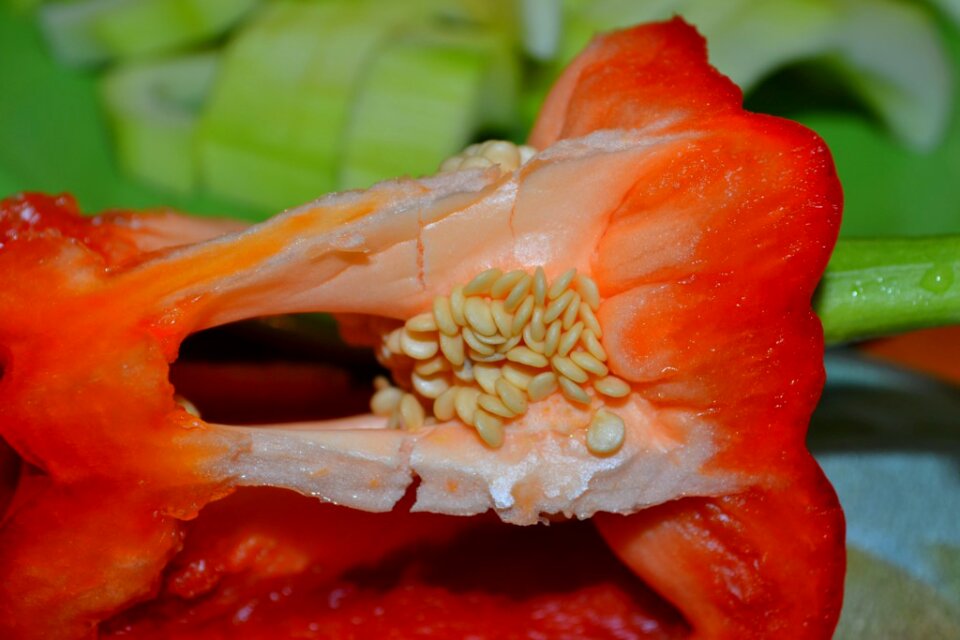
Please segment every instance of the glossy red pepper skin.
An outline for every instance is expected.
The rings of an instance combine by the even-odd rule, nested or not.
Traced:
[[[658,148],[612,216],[591,266],[605,300],[600,319],[618,339],[610,359],[661,412],[665,423],[693,412],[715,433],[719,449],[705,472],[734,473],[746,479],[739,494],[673,501],[630,516],[598,516],[599,528],[625,563],[684,614],[696,638],[828,638],[839,612],[843,574],[843,518],[835,496],[804,447],[806,425],[822,385],[822,334],[808,302],[835,240],[842,198],[829,156],[820,139],[795,124],[742,112],[739,91],[707,64],[703,41],[681,21],[674,21],[604,36],[570,68],[549,100],[531,140],[539,146],[606,128],[636,129],[680,143]],[[129,311],[129,301],[110,288],[111,272],[135,268],[144,251],[180,243],[175,238],[149,244],[122,219],[82,219],[68,200],[30,196],[0,206],[0,306],[12,311],[0,320],[0,427],[4,437],[34,469],[26,475],[0,532],[0,628],[7,637],[79,637],[94,632],[99,622],[158,592],[162,570],[183,546],[184,521],[232,488],[203,472],[205,461],[224,454],[219,443],[194,435],[204,427],[176,405],[166,371],[188,329],[189,302],[148,318]],[[377,558],[383,549],[360,549],[351,558]],[[662,237],[690,239],[680,247],[663,245]]]

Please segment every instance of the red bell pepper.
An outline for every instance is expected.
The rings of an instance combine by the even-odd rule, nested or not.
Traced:
[[[530,141],[541,152],[516,171],[476,170],[384,183],[365,192],[328,196],[242,233],[172,215],[80,218],[69,200],[29,196],[6,200],[0,208],[0,433],[28,464],[0,530],[0,626],[5,637],[82,637],[106,619],[165,588],[188,598],[209,591],[204,571],[191,574],[184,522],[240,485],[284,486],[363,510],[390,511],[418,478],[414,508],[467,516],[492,509],[509,522],[532,523],[543,517],[591,517],[622,561],[682,613],[695,638],[828,638],[839,613],[844,565],[843,520],[835,495],[804,446],[806,426],[823,382],[821,329],[809,301],[836,238],[842,198],[828,151],[814,134],[791,122],[743,112],[738,89],[707,64],[704,42],[690,27],[678,20],[602,36],[569,67],[549,97]],[[373,415],[306,425],[238,428],[206,422],[179,407],[167,372],[184,337],[203,328],[261,315],[311,310],[371,316],[368,329],[413,317],[460,282],[490,266],[531,271],[540,264],[553,276],[573,266],[596,282],[607,367],[629,385],[627,398],[589,398],[622,414],[627,438],[610,456],[591,456],[581,442],[592,412],[554,393],[509,426],[501,449],[491,449],[455,418],[412,431],[387,430],[385,419]],[[311,546],[295,536],[279,536],[304,553],[276,561],[281,574],[324,563],[335,568],[375,561],[406,540],[448,535],[432,519],[394,513],[405,534],[371,544],[362,536]],[[252,566],[253,575],[276,575],[262,566],[224,563],[221,573]]]

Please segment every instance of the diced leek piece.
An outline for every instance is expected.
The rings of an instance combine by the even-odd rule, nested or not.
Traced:
[[[118,160],[124,171],[148,183],[182,193],[192,192],[197,187],[198,169],[195,153],[195,134],[202,104],[214,80],[218,64],[218,56],[213,53],[191,55],[159,62],[133,63],[116,68],[102,78],[101,92],[106,112],[113,130]]]
[[[390,22],[377,22],[366,3],[357,4],[276,2],[267,8],[228,44],[220,76],[204,115],[199,140],[204,183],[217,194],[243,202],[276,209],[291,206],[336,188],[335,173],[340,154],[341,132],[345,126],[355,85],[374,50],[394,25]]]
[[[394,39],[382,48],[363,81],[346,132],[339,184],[341,188],[365,187],[379,180],[402,174],[420,175],[434,173],[443,159],[461,150],[481,128],[508,127],[517,120],[519,71],[512,42],[498,33],[472,28],[468,29],[422,30]]]
[[[78,66],[101,63],[106,61],[167,52],[204,42],[222,33],[235,24],[259,4],[262,0],[83,0],[79,2],[57,2],[43,4],[39,14],[41,27],[56,56],[64,63]]]

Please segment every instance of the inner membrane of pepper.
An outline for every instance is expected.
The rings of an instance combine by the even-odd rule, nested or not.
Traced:
[[[606,353],[601,343],[602,329],[595,314],[601,302],[598,287],[592,279],[571,268],[549,281],[542,266],[533,271],[489,269],[433,300],[432,308],[401,323],[385,321],[379,326],[380,342],[375,352],[380,362],[391,371],[392,381],[378,377],[370,408],[374,414],[388,417],[388,426],[415,430],[430,421],[447,421],[456,418],[473,429],[489,447],[500,447],[512,420],[526,413],[529,404],[559,392],[570,403],[591,408],[600,400],[584,436],[589,450],[596,455],[609,455],[621,447],[625,432],[623,419],[603,406],[603,398],[622,398],[630,392],[629,384],[609,373]]]

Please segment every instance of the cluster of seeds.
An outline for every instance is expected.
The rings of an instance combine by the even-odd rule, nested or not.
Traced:
[[[533,147],[525,145],[519,146],[508,141],[498,140],[490,140],[485,142],[470,145],[461,153],[446,159],[440,166],[440,172],[448,172],[466,169],[487,168],[498,164],[504,171],[514,171],[535,155],[536,151]]]
[[[437,296],[430,311],[417,315],[384,336],[379,355],[381,362],[391,370],[397,386],[378,378],[370,409],[377,415],[387,416],[391,427],[419,428],[431,418],[443,421],[456,417],[475,428],[483,441],[494,448],[503,444],[504,423],[525,413],[529,402],[539,401],[558,391],[570,402],[589,407],[592,399],[586,388],[590,384],[598,395],[618,399],[630,393],[629,384],[609,374],[606,353],[600,341],[603,332],[595,314],[601,300],[595,281],[571,268],[549,284],[543,269],[538,267],[532,275],[519,269],[505,273],[496,268],[485,271],[463,286],[456,286],[449,296]],[[587,435],[587,446],[596,454],[609,454],[620,448],[625,433],[622,419],[603,408],[595,414]],[[428,416],[423,406],[431,406],[433,416]]]

